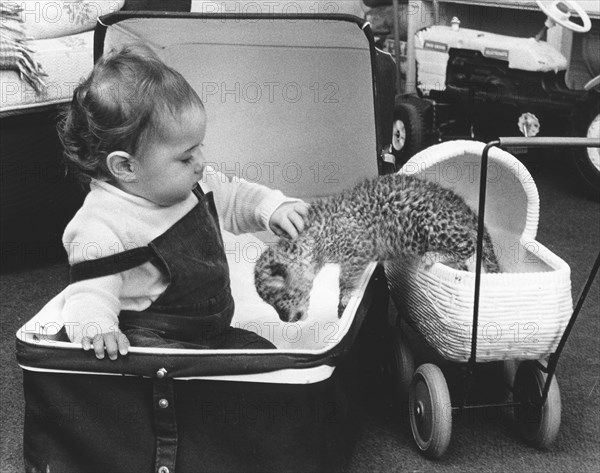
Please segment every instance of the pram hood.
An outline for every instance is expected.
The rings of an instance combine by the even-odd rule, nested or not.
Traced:
[[[500,232],[509,234],[516,239],[535,240],[539,221],[539,196],[534,180],[525,166],[510,153],[497,147],[492,147],[489,151],[485,223],[492,234]],[[440,143],[430,147],[413,156],[402,168],[399,173],[412,175],[436,182],[442,186],[452,190],[462,197],[469,206],[477,213],[478,207],[481,160],[485,144],[477,141],[457,140]]]

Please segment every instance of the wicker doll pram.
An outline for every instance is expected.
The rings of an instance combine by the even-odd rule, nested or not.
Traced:
[[[497,274],[483,274],[481,279],[476,361],[541,359],[554,351],[572,313],[570,269],[566,263],[536,240],[539,211],[537,188],[525,166],[510,154],[497,147],[490,150],[487,185],[486,226],[491,236],[502,272]],[[394,261],[385,266],[393,299],[409,324],[446,360],[465,363],[470,357],[473,320],[475,273],[457,270],[426,257],[407,262]],[[468,205],[477,212],[480,165],[484,144],[472,141],[450,141],[429,148],[417,154],[405,164],[400,172],[432,180],[462,196]]]

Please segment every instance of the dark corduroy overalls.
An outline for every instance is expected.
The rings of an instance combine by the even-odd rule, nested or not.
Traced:
[[[126,335],[133,346],[184,348],[275,348],[270,342],[252,332],[230,326],[234,311],[234,303],[230,288],[229,271],[212,192],[204,195],[199,185],[193,190],[199,202],[195,207],[166,231],[152,241],[147,246],[124,251],[115,255],[78,263],[71,267],[71,282],[119,273],[150,261],[169,276],[169,283],[166,291],[144,311],[123,310],[119,315],[119,328]]]

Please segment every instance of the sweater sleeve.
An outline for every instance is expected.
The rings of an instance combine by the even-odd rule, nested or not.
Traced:
[[[215,199],[215,203],[223,228],[232,233],[236,234],[266,230],[269,230],[269,222],[274,211],[284,203],[299,201],[299,199],[286,197],[281,191],[272,189],[256,183],[252,183],[237,177],[230,177],[207,166],[201,184],[206,191],[213,191]]]
[[[92,338],[99,333],[105,333],[118,330],[118,315],[121,309],[120,295],[123,284],[122,274],[115,274],[71,283],[64,291],[65,301],[62,313],[68,336],[72,342],[80,343],[85,336]],[[102,225],[84,224],[76,219],[67,226],[63,238],[63,244],[68,254],[70,265],[108,255],[114,253],[115,245],[119,242],[118,237]]]
[[[72,342],[81,343],[84,336],[91,338],[100,333],[106,333],[118,330],[118,315],[120,311],[120,301],[118,296],[122,282],[122,277],[118,274],[76,282],[69,285],[64,292],[65,296],[65,303],[62,314],[68,336]]]

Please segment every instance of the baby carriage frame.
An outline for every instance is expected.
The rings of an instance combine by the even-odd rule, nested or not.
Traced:
[[[17,360],[22,368],[25,400],[24,450],[26,471],[97,472],[153,471],[162,473],[212,471],[343,471],[357,436],[360,416],[360,365],[369,365],[369,352],[363,352],[372,334],[385,328],[376,326],[387,310],[388,291],[382,269],[374,263],[366,267],[356,294],[335,326],[284,324],[275,315],[262,326],[253,325],[252,314],[243,313],[244,301],[236,300],[236,315],[247,316],[240,328],[265,328],[286,333],[291,346],[295,335],[318,337],[319,345],[260,350],[181,350],[132,347],[127,357],[100,361],[80,347],[56,336],[64,322],[53,309],[54,299],[17,332]],[[379,113],[389,83],[384,71],[394,71],[390,56],[376,51],[370,27],[362,19],[346,15],[250,15],[141,12],[122,12],[101,18],[95,33],[95,59],[111,48],[141,42],[186,77],[203,100],[208,117],[204,156],[212,156],[214,169],[283,190],[284,194],[309,200],[334,194],[382,171],[380,130],[388,128]],[[243,260],[255,246],[227,248]]]
[[[479,408],[513,408],[519,430],[525,440],[533,446],[542,449],[548,448],[555,439],[560,428],[561,406],[560,394],[556,377],[556,370],[560,356],[600,267],[600,252],[597,257],[575,306],[565,322],[564,317],[551,321],[555,333],[539,351],[532,354],[524,352],[523,359],[510,350],[493,352],[491,356],[483,351],[484,362],[502,361],[505,386],[512,397],[498,402],[482,402],[468,399],[475,382],[478,359],[478,345],[482,332],[480,328],[483,240],[490,153],[492,149],[515,146],[532,147],[600,147],[597,139],[581,138],[538,138],[504,137],[488,143],[482,148],[478,198],[475,206],[478,210],[478,227],[474,282],[472,289],[472,317],[469,343],[456,359],[453,352],[445,352],[443,348],[444,341],[429,339],[424,341],[445,361],[460,362],[458,366],[462,372],[462,382],[455,397],[451,398],[446,378],[437,364],[426,362],[415,369],[413,354],[407,343],[407,337],[401,328],[396,331],[390,360],[400,395],[408,400],[408,412],[413,437],[419,449],[427,456],[434,459],[443,456],[450,442],[452,427],[452,413]],[[405,307],[401,307],[404,301],[398,294],[399,288],[397,271],[393,264],[385,269],[391,284],[392,296],[408,326],[414,328],[418,337],[420,329],[414,315]],[[570,283],[567,288],[570,294]]]

